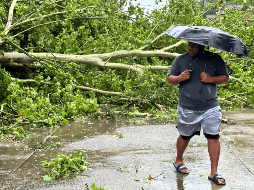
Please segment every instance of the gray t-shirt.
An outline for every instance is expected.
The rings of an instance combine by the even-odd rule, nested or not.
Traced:
[[[188,53],[179,56],[173,61],[171,69],[168,76],[172,75],[179,76],[183,71],[188,70],[192,70],[190,77],[188,80],[180,82],[179,87],[179,106],[188,109],[198,111],[203,111],[218,106],[218,100],[216,95],[217,89],[216,84],[206,83],[201,82],[200,78],[200,74],[205,71],[211,76],[217,76],[222,75],[229,76],[224,61],[219,55],[206,51],[201,52],[203,53],[199,53],[193,56]]]

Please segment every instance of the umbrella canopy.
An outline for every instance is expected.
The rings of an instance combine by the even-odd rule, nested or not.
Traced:
[[[246,47],[243,42],[236,37],[229,34],[221,30],[215,28],[204,26],[177,26],[163,32],[174,37],[180,39],[199,44],[206,46],[210,46],[224,51],[233,53],[237,55],[248,57],[249,57],[249,54]]]

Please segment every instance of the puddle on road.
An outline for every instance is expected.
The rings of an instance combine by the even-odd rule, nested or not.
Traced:
[[[42,168],[41,164],[43,160],[54,158],[57,154],[59,150],[58,149],[50,150],[36,149],[39,147],[38,142],[42,142],[56,129],[50,130],[47,127],[42,129],[38,129],[33,131],[34,135],[27,139],[25,139],[19,143],[7,142],[0,142],[0,179],[4,178],[17,167],[28,158],[35,149],[37,150],[34,154],[29,160],[29,165],[34,167],[29,168]],[[46,141],[48,143],[55,142],[53,143],[60,142],[64,144],[64,145],[72,142],[86,138],[90,138],[94,136],[104,134],[111,133],[118,127],[119,123],[114,121],[106,120],[102,120],[100,121],[94,121],[82,123],[74,123],[70,125],[65,126],[58,129],[55,134]]]

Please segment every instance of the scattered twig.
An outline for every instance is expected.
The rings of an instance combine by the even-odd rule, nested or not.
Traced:
[[[53,16],[67,13],[77,11],[77,12],[85,10],[87,10],[87,8],[82,8],[84,9],[78,9],[66,11],[58,12],[53,13],[41,16],[42,17],[37,17],[24,20],[24,21],[13,24],[11,28],[13,28],[26,23],[34,21],[40,19],[49,17]]]
[[[243,101],[247,104],[249,104],[248,100],[245,99],[245,98],[238,96],[240,95],[244,95],[244,93],[237,93],[239,94],[234,94],[228,97],[224,98],[218,98],[219,100],[224,101],[230,104],[232,104],[234,103],[230,101],[227,99],[232,99],[230,98],[235,97],[239,100]]]
[[[132,111],[131,115],[133,116],[140,117],[148,116],[152,116],[154,114],[148,113],[135,112],[133,113]],[[121,111],[113,111],[113,113],[118,115],[122,113]],[[97,112],[101,114],[106,114],[106,112]]]
[[[58,5],[55,3],[60,2],[64,0],[57,0],[54,2],[50,3],[45,6],[42,6],[40,9],[36,10],[29,14],[23,16],[26,17],[28,18],[26,20],[30,19],[34,14],[38,13],[47,7],[53,4],[54,4]],[[15,24],[20,22],[22,18],[20,20],[13,25],[13,26],[17,25]]]
[[[119,92],[115,92],[105,91],[97,89],[89,88],[91,87],[79,86],[73,86],[76,88],[82,90],[90,90],[95,92],[100,93],[111,96],[124,96],[123,93]],[[38,81],[31,79],[20,79],[12,78],[12,82],[13,81],[17,80],[25,83],[35,83]],[[40,81],[41,84],[54,85],[54,83],[50,82],[48,82]]]
[[[179,46],[184,43],[185,43],[187,42],[182,40],[173,45],[166,47],[160,50],[163,51],[167,51],[174,48]]]
[[[76,19],[102,19],[105,17],[73,17],[71,18],[63,19],[49,22],[41,24],[36,25],[25,30],[24,30],[21,32],[12,36],[12,38],[14,38],[21,34],[22,34],[28,31],[38,27],[40,26],[47,25],[54,23],[60,22],[63,21],[71,20]]]
[[[162,33],[156,37],[152,42],[140,48],[139,49],[139,50],[143,50],[148,47],[148,46],[152,44],[157,40],[166,34],[164,33]],[[173,25],[169,28],[168,29],[168,30],[176,26],[174,25]]]
[[[245,98],[238,96],[236,93],[235,96],[239,99],[243,101],[247,104],[249,104],[248,100],[244,99]]]
[[[152,178],[155,179],[162,175],[163,173],[164,175],[164,170],[163,172],[155,177]]]
[[[162,20],[161,19],[151,31],[147,38],[148,39],[149,39],[155,29]]]
[[[230,75],[230,80],[233,79],[242,84],[243,82],[238,78],[236,78]],[[249,83],[244,83],[247,85],[254,86],[253,84]]]
[[[242,57],[242,58],[226,59],[228,60],[226,61],[232,61],[241,60],[254,62],[254,59]]]
[[[47,120],[37,120],[39,121],[26,122],[21,122],[17,124],[25,124],[38,123],[48,123]]]
[[[233,104],[233,102],[229,101],[224,98],[219,98],[217,99],[228,103],[229,104]]]
[[[6,106],[9,106],[15,113],[20,116],[20,115],[16,109],[12,106],[12,98],[11,100],[11,105],[10,106],[8,105]]]
[[[237,95],[237,94],[234,94],[230,96],[225,98],[219,98],[222,99],[229,99]],[[238,93],[239,96],[240,95],[244,95],[244,93]]]

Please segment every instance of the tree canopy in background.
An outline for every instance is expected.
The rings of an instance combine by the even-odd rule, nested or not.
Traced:
[[[13,127],[42,123],[49,125],[65,124],[80,117],[90,114],[102,117],[99,111],[102,105],[112,105],[107,111],[107,116],[116,113],[147,113],[154,114],[157,110],[166,112],[176,108],[178,99],[178,87],[167,84],[167,74],[174,58],[187,50],[187,43],[163,34],[165,30],[175,25],[202,25],[215,27],[236,36],[246,44],[251,58],[247,59],[212,48],[209,50],[219,54],[225,60],[231,79],[228,83],[219,86],[218,95],[221,105],[228,109],[234,109],[244,107],[253,107],[254,103],[253,91],[254,64],[254,48],[253,5],[252,0],[238,1],[230,1],[243,6],[239,9],[229,9],[225,7],[226,1],[216,0],[204,5],[194,0],[171,0],[168,5],[147,15],[140,6],[131,5],[124,11],[127,0],[118,1],[114,0],[47,0],[43,1],[33,0],[12,1],[0,0],[1,57],[0,88],[0,115],[3,128],[2,133],[9,133]],[[216,7],[218,11],[215,18],[209,20],[203,16]]]

